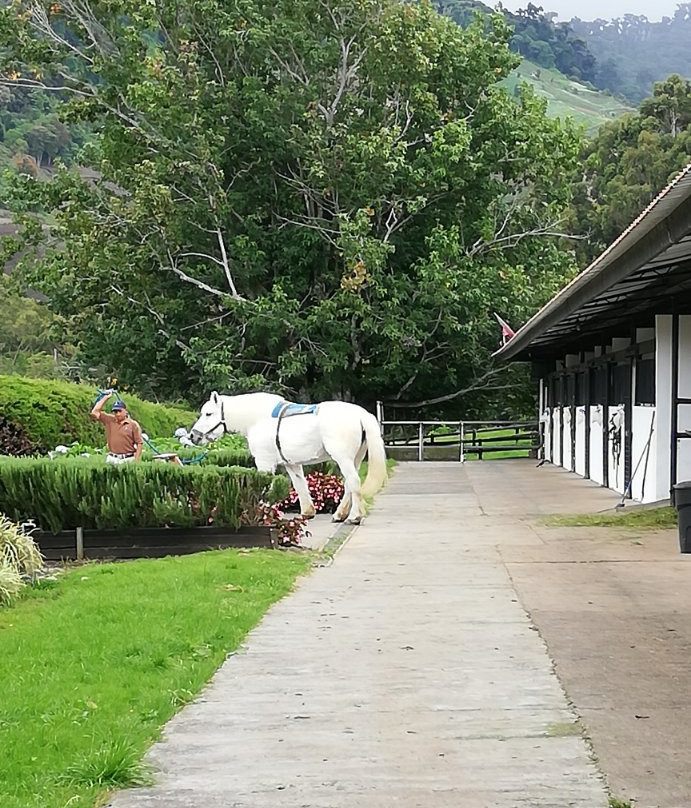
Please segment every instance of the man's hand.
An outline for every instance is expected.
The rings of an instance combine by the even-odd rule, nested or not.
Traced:
[[[97,420],[101,420],[101,413],[102,409],[107,401],[114,395],[114,392],[111,390],[105,393],[96,403],[92,409],[91,414],[90,412],[91,417]]]

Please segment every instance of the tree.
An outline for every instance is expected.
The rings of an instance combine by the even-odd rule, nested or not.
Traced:
[[[4,82],[70,95],[70,119],[93,121],[100,134],[85,156],[99,173],[88,182],[63,169],[50,184],[17,177],[11,194],[17,210],[52,210],[56,223],[51,244],[44,247],[26,278],[46,292],[54,309],[68,319],[85,361],[103,364],[144,391],[197,396],[211,385],[234,391],[269,386],[300,396],[407,400],[453,394],[483,378],[497,341],[492,309],[519,322],[562,283],[572,259],[559,245],[560,220],[570,192],[565,180],[578,152],[579,136],[568,125],[546,118],[546,104],[525,88],[517,102],[497,85],[518,63],[507,45],[510,33],[500,15],[463,30],[424,3],[412,5],[389,0],[249,0],[237,5],[218,0],[94,4],[73,0],[58,4],[24,0],[2,10],[0,21]]]
[[[582,166],[576,176],[571,222],[574,231],[589,237],[581,243],[579,250],[582,262],[590,261],[615,239],[681,169],[691,162],[691,83],[675,74],[654,85],[652,96],[641,103],[638,113],[626,115],[604,125],[582,153]]]
[[[0,323],[0,373],[17,373],[37,377],[56,377],[59,370],[55,357],[57,350],[51,334],[56,319],[45,305],[35,300],[17,294],[8,277],[0,274],[0,309],[3,313]]]

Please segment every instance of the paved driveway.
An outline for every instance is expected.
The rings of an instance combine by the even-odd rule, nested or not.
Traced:
[[[275,606],[247,640],[243,652],[227,660],[204,693],[171,722],[149,758],[158,771],[155,787],[121,792],[112,801],[113,808],[372,808],[379,805],[415,808],[605,808],[606,791],[538,631],[520,601],[502,554],[510,549],[539,550],[546,545],[528,514],[565,510],[592,509],[614,505],[613,495],[551,468],[535,469],[533,462],[400,464],[365,524],[359,528],[331,566],[315,570],[291,596]]]

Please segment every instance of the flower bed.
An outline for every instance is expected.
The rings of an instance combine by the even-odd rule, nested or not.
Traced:
[[[335,513],[344,493],[344,484],[339,476],[315,471],[306,476],[307,485],[317,513]],[[289,494],[278,506],[283,511],[299,510],[299,502],[297,492],[292,488]]]

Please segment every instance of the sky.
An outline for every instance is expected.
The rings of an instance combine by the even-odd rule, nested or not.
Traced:
[[[622,16],[627,13],[646,16],[651,21],[658,21],[664,16],[673,16],[677,6],[676,0],[661,0],[657,2],[653,0],[531,0],[535,5],[543,7],[545,11],[553,11],[558,13],[560,20],[568,20],[575,16],[588,21],[596,19],[610,19]],[[513,0],[503,3],[507,9],[514,11],[519,8],[526,8],[528,0]],[[494,4],[485,0],[488,6]]]

